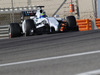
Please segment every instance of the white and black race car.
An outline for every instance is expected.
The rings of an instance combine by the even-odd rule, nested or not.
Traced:
[[[24,11],[22,11],[22,17],[21,17],[22,19],[21,24],[17,23],[11,23],[9,29],[9,36],[10,38],[17,37],[23,35],[28,36],[38,34],[50,33],[55,32],[66,31],[71,30],[78,31],[78,26],[76,24],[76,20],[74,16],[69,16],[66,18],[66,22],[64,22],[62,18],[54,17],[47,17],[47,16],[43,9],[41,9],[45,6],[36,6],[36,10]],[[25,19],[23,18],[27,16],[31,17],[29,19]]]

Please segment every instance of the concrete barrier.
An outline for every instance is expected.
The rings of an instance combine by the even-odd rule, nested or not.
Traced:
[[[77,20],[77,24],[79,27],[79,31],[83,31],[92,30],[91,24],[91,20],[87,19],[83,19],[81,20]]]

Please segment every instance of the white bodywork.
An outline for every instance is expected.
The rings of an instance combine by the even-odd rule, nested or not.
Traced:
[[[24,34],[25,32],[25,21],[27,20],[24,20],[22,24],[22,30]]]
[[[35,27],[38,28],[45,26],[43,25],[45,24],[41,22],[45,21],[48,25],[49,23],[50,28],[54,27],[53,28],[56,30],[54,31],[58,31],[58,28],[59,24],[57,20],[53,17],[48,17],[40,19],[36,20],[38,19],[33,19],[36,24],[40,23],[42,23]],[[25,21],[27,20],[24,20],[22,24],[22,30],[24,34],[25,32]]]
[[[53,27],[55,28],[55,31],[58,31],[58,26],[59,26],[59,24],[58,21],[54,17],[45,17],[45,18],[39,18],[39,19],[34,18],[33,20],[34,20],[35,23],[38,24],[38,23],[42,23],[40,25],[35,28],[38,28],[42,26],[44,26],[44,22],[43,21],[45,21],[46,24],[49,24],[50,28]],[[43,22],[43,23],[42,22]]]
[[[59,24],[57,20],[53,17],[49,17],[47,18],[49,22],[48,22],[50,26],[50,28],[52,27],[56,30],[54,31],[58,31]]]
[[[40,13],[41,15],[40,10],[42,10],[43,14],[45,12],[41,9],[40,8],[38,11],[37,9],[36,16],[31,16],[30,19],[33,19],[36,25],[36,29],[37,28],[43,27],[45,24],[49,24],[50,28],[54,27],[53,28],[56,30],[54,31],[58,31],[59,23],[55,17],[48,17],[40,18]],[[25,21],[27,20],[24,20],[22,24],[22,30],[24,34],[25,32]]]

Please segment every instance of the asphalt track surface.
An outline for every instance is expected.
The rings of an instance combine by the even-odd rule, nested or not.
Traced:
[[[100,30],[96,30],[94,31],[76,32],[72,32],[60,33],[52,34],[46,35],[48,34],[43,35],[39,35],[26,37],[21,37],[10,39],[6,39],[0,40],[0,75],[75,75],[86,72],[90,71],[99,70],[100,68]],[[96,51],[98,52],[95,52]],[[66,57],[63,57],[64,56]]]

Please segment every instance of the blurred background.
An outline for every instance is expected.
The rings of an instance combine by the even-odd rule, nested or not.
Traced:
[[[96,4],[98,4],[100,0],[0,0],[0,25],[7,25],[11,23],[12,22],[20,22],[21,18],[21,11],[24,10],[33,10],[33,7],[38,5],[45,6],[44,10],[45,10],[47,15],[50,16],[56,15],[55,14],[64,19],[67,18],[65,17],[72,14],[69,12],[69,4],[74,4],[74,9],[76,10],[72,13],[77,19],[93,19],[94,17],[98,17],[99,14],[98,13],[99,6]],[[58,10],[60,11],[57,11]]]

